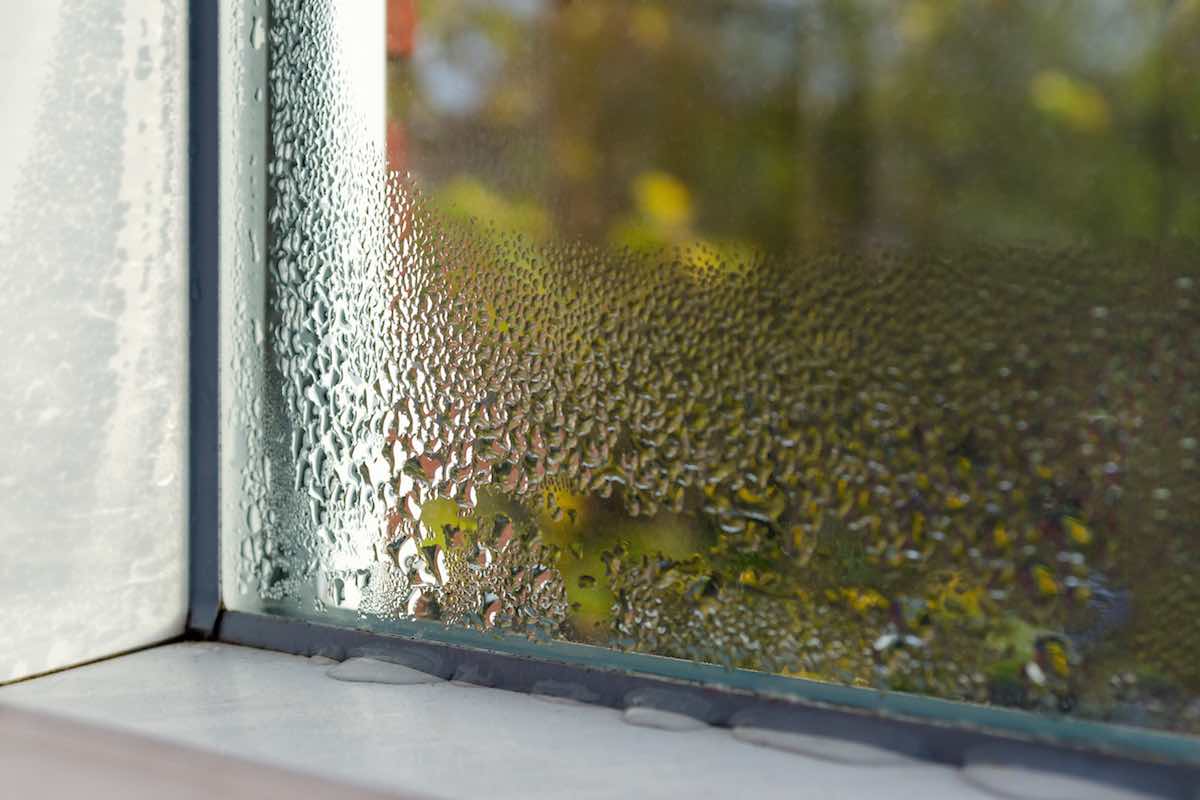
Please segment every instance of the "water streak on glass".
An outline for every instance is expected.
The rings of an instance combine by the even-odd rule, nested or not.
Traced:
[[[1116,2],[468,2],[389,2],[387,18],[347,27],[326,3],[277,2],[270,30],[271,205],[262,451],[248,463],[237,580],[243,606],[373,627],[404,619],[583,643],[794,676],[1194,733],[1200,732],[1199,500],[1200,322],[1200,4]],[[386,49],[386,102],[362,88],[362,49],[344,40],[354,34]]]

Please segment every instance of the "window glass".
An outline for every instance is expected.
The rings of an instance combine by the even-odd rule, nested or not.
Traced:
[[[397,2],[357,8],[277,1],[270,31],[270,232],[260,341],[244,339],[262,361],[262,398],[231,548],[230,605],[390,630],[465,630],[585,644],[776,674],[1194,733],[1200,731],[1197,439],[1200,435],[1200,339],[1196,237],[1200,230],[1200,7],[1196,3],[1082,2],[542,2]]]

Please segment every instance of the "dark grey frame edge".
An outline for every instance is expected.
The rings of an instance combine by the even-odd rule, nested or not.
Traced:
[[[219,124],[219,0],[190,0],[188,7],[188,227],[188,278],[189,296],[188,345],[188,610],[185,629],[191,637],[210,638],[215,632],[220,611],[219,481],[220,469],[219,421],[219,336],[219,181],[220,147]]]

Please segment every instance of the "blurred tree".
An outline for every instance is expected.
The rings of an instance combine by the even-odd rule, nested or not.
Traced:
[[[574,608],[572,636],[680,656],[956,697],[1050,707],[1085,700],[1094,716],[1150,700],[1111,676],[1137,666],[1171,702],[1200,687],[1194,619],[1200,596],[1190,577],[1193,500],[1161,491],[1195,466],[1146,467],[1135,479],[1130,452],[1178,451],[1198,422],[1186,353],[1195,351],[1194,311],[1182,299],[1167,311],[1173,268],[1192,253],[1200,225],[1200,1],[874,0],[428,0],[392,3],[389,32],[392,167],[411,171],[428,204],[518,277],[492,275],[478,296],[496,335],[522,327],[519,313],[497,313],[490,298],[504,286],[566,326],[577,304],[598,304],[614,323],[581,346],[618,351],[622,338],[655,344],[655,321],[566,271],[591,258],[600,283],[636,286],[604,271],[610,256],[636,252],[623,268],[653,276],[642,283],[706,336],[703,353],[674,354],[689,367],[709,354],[744,380],[735,396],[678,401],[689,430],[754,424],[756,403],[780,409],[755,451],[735,454],[708,488],[747,474],[731,497],[697,490],[637,515],[618,497],[556,483],[528,510],[509,497],[488,501],[530,522],[555,552]],[[697,313],[672,291],[683,274],[716,299],[731,291],[742,302]],[[851,483],[845,463],[913,474],[912,484]],[[615,395],[663,365],[635,352],[613,380]],[[1200,718],[1180,701],[1167,725],[1197,728]],[[879,432],[879,415],[910,415],[892,439]],[[804,471],[778,477],[771,470],[802,451]],[[780,375],[804,375],[803,392],[781,396]],[[798,404],[822,425],[783,420]],[[559,263],[541,248],[557,244],[571,253]],[[464,283],[476,263],[447,266]],[[634,396],[614,413],[634,414]]]

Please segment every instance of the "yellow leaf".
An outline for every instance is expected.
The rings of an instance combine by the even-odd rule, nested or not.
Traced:
[[[912,523],[912,535],[915,540],[920,540],[925,530],[926,517],[922,512],[918,511],[914,513]]]
[[[1044,595],[1054,595],[1058,593],[1059,589],[1057,582],[1049,570],[1045,566],[1038,565],[1033,568],[1033,575],[1038,591]]]
[[[1011,538],[1003,524],[998,524],[994,530],[993,534],[994,542],[998,548],[1007,548],[1011,543]]]
[[[635,202],[640,213],[654,223],[666,227],[685,227],[690,221],[693,213],[691,193],[679,179],[663,171],[649,171],[638,175],[633,182],[633,191]]]
[[[660,8],[648,5],[640,5],[633,11],[631,21],[630,32],[635,41],[644,47],[657,50],[670,38],[670,20],[666,12]]]
[[[792,526],[791,531],[792,539],[794,547],[798,550],[803,549],[806,538],[805,528],[802,525]]]
[[[1091,543],[1092,539],[1092,534],[1090,530],[1084,523],[1077,519],[1070,517],[1065,517],[1063,523],[1067,533],[1072,540],[1081,545],[1086,545]]]
[[[1051,641],[1045,645],[1046,660],[1053,671],[1060,677],[1067,677],[1069,670],[1067,654],[1065,649],[1060,643]]]
[[[1057,70],[1043,70],[1033,77],[1030,89],[1032,103],[1041,112],[1083,133],[1097,133],[1105,131],[1110,125],[1110,109],[1107,101],[1101,92],[1088,83]]]

